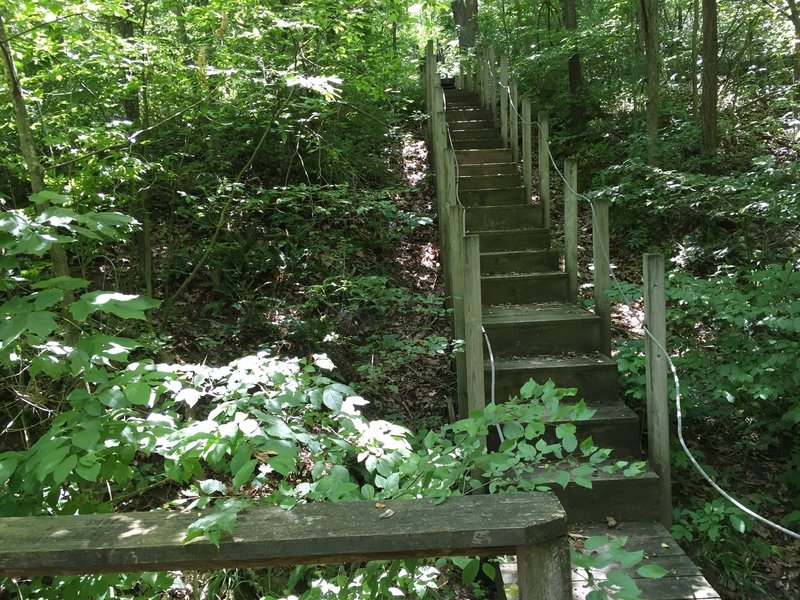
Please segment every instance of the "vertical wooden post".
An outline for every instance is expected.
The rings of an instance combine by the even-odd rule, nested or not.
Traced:
[[[578,219],[577,176],[577,162],[573,159],[566,159],[564,169],[564,173],[566,182],[564,192],[564,241],[565,269],[567,277],[567,302],[577,303],[578,293],[577,275],[578,255]]]
[[[560,537],[543,542],[539,542],[535,545],[517,548],[517,569],[519,592],[519,600],[572,600],[571,570],[568,543],[565,537]]]
[[[455,154],[448,146],[443,91],[440,85],[436,87],[433,97],[433,110],[431,114],[431,119],[433,124],[431,150],[435,176],[437,200],[437,211],[439,216],[440,236],[443,246],[442,251],[445,258],[444,269],[445,273],[444,284],[445,297],[449,298],[452,293],[452,280],[446,260],[449,255],[447,229],[449,225],[446,209],[449,204],[456,202],[455,177],[456,179]]]
[[[666,349],[665,292],[665,271],[663,254],[645,254],[643,258],[645,326],[655,341],[649,335],[645,335],[646,381],[649,459],[654,470],[659,476],[660,498],[659,519],[666,528],[672,525],[672,509],[670,455],[668,391],[667,383],[668,365],[663,349]]]
[[[509,102],[510,98],[508,89],[509,77],[509,72],[508,59],[506,55],[502,55],[500,61],[500,121],[501,137],[505,147],[509,147],[510,138],[509,129]]]
[[[525,98],[522,101],[522,160],[523,176],[525,191],[525,203],[529,205],[532,201],[532,134],[531,105],[529,99]]]
[[[550,161],[549,138],[549,114],[545,111],[538,112],[539,133],[538,142],[540,189],[539,195],[544,211],[544,227],[549,229],[550,221]]]
[[[511,89],[510,102],[510,138],[512,154],[512,159],[515,164],[519,164],[519,117],[520,119],[519,110],[520,110],[517,83],[513,81],[510,85]]]
[[[455,202],[447,207],[449,224],[448,229],[450,256],[448,263],[451,267],[452,283],[453,331],[455,340],[462,340],[466,346],[467,342],[464,305],[465,293],[464,247],[463,224],[463,211]],[[468,414],[469,409],[467,377],[467,356],[466,351],[455,353],[458,403],[457,401],[459,417],[462,418]]]
[[[488,109],[490,108],[489,87],[489,79],[488,72],[489,68],[488,63],[488,50],[482,47],[481,52],[480,68],[481,88],[481,97],[484,108]]]
[[[493,118],[497,124],[498,118],[497,91],[496,62],[495,50],[493,46],[490,46],[488,50],[488,68],[487,73],[488,79],[489,101],[489,105]]]
[[[482,332],[482,319],[479,235],[468,235],[463,238],[464,242],[464,307],[466,367],[467,403],[468,411],[485,409],[483,345]],[[464,413],[461,418],[468,417]],[[487,441],[483,439],[484,446]]]
[[[433,136],[433,125],[432,121],[433,105],[434,82],[432,74],[435,72],[435,62],[433,41],[429,40],[426,47],[423,83],[425,89],[426,107],[426,111],[429,117],[427,133],[428,133],[428,142],[431,143]]]
[[[608,298],[610,271],[609,259],[610,255],[609,244],[609,204],[607,198],[598,198],[593,201],[593,252],[594,274],[594,294],[595,312],[601,319],[601,351],[609,357],[611,353],[611,325],[610,302]]]

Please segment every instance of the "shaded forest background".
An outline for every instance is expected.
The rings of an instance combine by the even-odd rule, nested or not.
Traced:
[[[426,435],[447,423],[452,341],[440,288],[430,183],[425,176],[418,58],[427,38],[437,39],[445,71],[454,72],[477,40],[507,54],[522,92],[551,114],[553,154],[578,159],[583,193],[611,198],[612,261],[633,308],[619,307],[617,354],[625,399],[641,411],[644,393],[643,341],[636,333],[641,253],[656,250],[669,257],[669,345],[681,374],[688,441],[721,483],[767,516],[793,529],[800,523],[800,412],[798,238],[800,103],[800,16],[795,0],[741,3],[721,0],[490,0],[477,2],[182,0],[0,1],[0,40],[5,69],[0,102],[1,394],[0,515],[16,515],[216,506],[222,517],[198,529],[212,538],[228,532],[243,500],[257,499],[291,507],[295,502],[441,494],[467,479],[469,470],[438,462],[424,490],[405,464],[424,463]],[[675,535],[729,598],[788,598],[800,572],[797,544],[767,530],[710,492],[676,451]],[[117,575],[1,582],[0,596],[34,598],[174,597],[267,597],[320,590],[319,580],[347,589],[350,573],[301,569],[269,578],[259,573]],[[435,573],[404,571],[397,584],[410,593],[437,588]],[[387,590],[390,582],[372,573],[352,594]]]

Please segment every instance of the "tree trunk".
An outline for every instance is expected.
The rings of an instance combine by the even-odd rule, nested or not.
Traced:
[[[25,161],[32,192],[39,193],[46,189],[44,175],[45,171],[38,157],[19,78],[9,42],[3,14],[0,12],[0,53],[2,57],[7,83],[11,97],[22,154]],[[60,243],[53,243],[50,249],[50,257],[52,264],[52,272],[55,277],[70,277],[68,256]],[[67,342],[71,344],[77,340],[77,330],[67,325]],[[74,295],[70,290],[64,290],[64,305],[71,304],[75,300]],[[48,208],[48,202],[36,203],[37,211],[42,212]]]
[[[697,58],[698,54],[700,19],[700,0],[693,0],[693,18],[691,44],[691,63],[689,66],[689,71],[691,78],[692,100],[692,115],[697,125],[699,125],[699,104],[698,65]]]
[[[647,147],[647,160],[649,165],[655,165],[658,144],[660,61],[659,45],[660,41],[659,30],[659,20],[660,2],[656,0],[640,0],[640,14],[646,58],[646,99]]]
[[[586,123],[586,116],[582,96],[583,90],[582,67],[580,58],[580,54],[576,51],[569,57],[568,64],[568,73],[570,93],[570,110],[571,120],[573,128],[577,130],[583,128]],[[563,0],[562,4],[565,28],[569,31],[573,31],[577,30],[578,20],[576,6],[576,0]]]
[[[478,32],[477,13],[478,15],[478,0],[453,0],[451,5],[460,47],[463,51],[474,47],[477,40]]]
[[[702,93],[700,110],[701,120],[701,150],[707,159],[712,159],[716,153],[718,142],[717,115],[718,89],[718,48],[717,25],[717,0],[702,0]]]
[[[794,91],[794,97],[795,115],[800,114],[800,9],[796,0],[787,0],[790,18],[793,25],[795,34],[794,39],[793,85]]]

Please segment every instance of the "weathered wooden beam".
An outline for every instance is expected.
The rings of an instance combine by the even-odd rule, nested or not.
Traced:
[[[467,391],[467,407],[469,411],[485,409],[484,364],[482,328],[482,306],[480,272],[480,247],[478,235],[469,235],[464,237],[464,266],[465,288],[464,306],[465,336]],[[465,414],[462,418],[469,415]]]
[[[525,203],[529,205],[532,201],[532,131],[531,108],[530,100],[525,97],[522,101],[522,159],[523,177],[525,192]]]
[[[512,159],[515,164],[518,164],[520,159],[519,154],[519,122],[520,116],[519,112],[520,108],[519,103],[518,87],[516,82],[511,82],[510,86],[511,90],[510,99],[511,106],[510,113],[510,139],[512,154]]]
[[[183,544],[188,526],[198,518],[198,512],[155,512],[3,518],[0,523],[0,577],[74,575],[90,573],[212,569],[282,565],[337,563],[428,556],[513,554],[519,550],[532,554],[531,546],[557,540],[565,547],[566,514],[554,495],[537,493],[453,497],[435,506],[431,500],[385,500],[379,509],[371,502],[347,503],[314,503],[298,506],[289,512],[274,506],[253,507],[239,514],[233,536],[222,540],[219,549],[202,538]],[[562,597],[541,595],[536,600]]]
[[[497,88],[496,65],[496,61],[495,48],[491,45],[488,49],[487,61],[488,63],[488,69],[487,73],[488,79],[488,95],[489,107],[492,113],[492,114],[496,124],[498,120]]]
[[[593,236],[594,290],[594,304],[595,314],[601,318],[601,352],[609,356],[611,355],[611,306],[608,294],[610,283],[610,249],[609,226],[609,203],[607,198],[597,198],[592,201],[593,209]]]
[[[545,111],[539,111],[538,116],[538,128],[539,132],[538,141],[538,156],[540,188],[539,196],[543,207],[544,215],[544,228],[549,228],[550,224],[550,204],[551,200],[550,187],[550,160],[549,137],[549,114]]]
[[[653,469],[659,476],[660,499],[659,520],[666,528],[672,525],[672,510],[669,423],[668,368],[667,357],[662,349],[666,349],[666,305],[664,256],[659,254],[645,254],[643,260],[645,325],[650,334],[645,336],[646,380],[649,459]]]
[[[519,600],[535,600],[539,598],[572,598],[572,589],[570,557],[568,547],[557,540],[517,549]]]
[[[509,146],[510,140],[509,121],[510,117],[509,110],[509,70],[508,59],[506,55],[502,55],[500,59],[500,122],[501,138],[505,147]]]
[[[566,159],[564,167],[565,183],[564,190],[564,244],[565,270],[567,277],[567,302],[577,303],[578,293],[577,273],[578,263],[578,218],[577,177],[577,162],[573,159]]]

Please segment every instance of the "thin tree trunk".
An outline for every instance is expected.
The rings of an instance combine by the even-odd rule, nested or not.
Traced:
[[[691,53],[689,71],[691,78],[692,100],[692,114],[695,121],[699,126],[699,105],[698,64],[698,51],[700,23],[700,0],[693,0],[693,18],[691,42]]]
[[[648,142],[647,143],[647,160],[649,165],[655,165],[658,145],[660,62],[659,45],[660,41],[659,30],[659,18],[660,4],[658,0],[640,0],[640,12],[646,58],[646,117]]]
[[[702,0],[703,21],[702,26],[702,93],[700,110],[701,118],[701,148],[703,153],[708,159],[712,159],[716,153],[718,144],[717,113],[718,93],[718,50],[717,27],[717,5],[716,0]]]
[[[580,129],[584,127],[586,123],[586,118],[584,105],[582,96],[583,90],[582,68],[580,56],[579,52],[575,52],[569,57],[568,64],[568,73],[570,93],[571,98],[570,105],[570,109],[571,121],[574,129]],[[569,31],[576,31],[578,24],[576,4],[576,0],[563,0],[562,4],[565,28]]]
[[[11,95],[17,129],[20,142],[20,147],[25,161],[31,188],[34,194],[44,191],[46,187],[44,176],[45,171],[39,159],[30,124],[22,89],[10,45],[3,14],[0,12],[0,53],[2,57],[8,87]],[[68,257],[62,245],[58,243],[53,243],[50,250],[50,256],[53,275],[57,277],[66,277],[70,276]],[[74,343],[77,338],[77,330],[68,325],[66,332],[68,343]],[[75,301],[74,294],[68,290],[64,290],[64,304],[68,305]],[[36,208],[40,213],[48,208],[48,202],[36,203]]]

